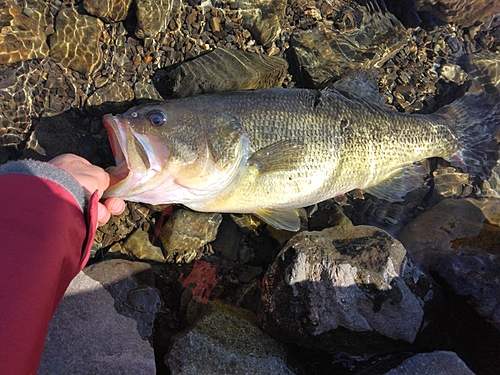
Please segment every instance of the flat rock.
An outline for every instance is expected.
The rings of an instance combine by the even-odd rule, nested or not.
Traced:
[[[69,286],[51,322],[38,375],[95,374],[139,374],[150,375],[156,372],[155,365],[154,352],[149,343],[141,338],[137,331],[135,321],[116,312],[113,298],[99,283],[80,271]]]
[[[162,263],[167,262],[165,258],[160,247],[154,246],[150,241],[148,233],[140,229],[136,229],[125,241],[122,247],[125,251],[121,252],[130,255],[132,255],[137,258],[143,260],[149,260]]]
[[[123,21],[127,16],[132,0],[84,0],[83,3],[85,10],[90,14],[100,18],[104,21],[111,22],[116,22]]]
[[[30,1],[29,6],[24,1],[4,1],[1,6],[2,8],[0,18],[0,64],[6,64],[35,59],[41,59],[47,57],[49,52],[49,48],[46,42],[45,28],[47,27],[46,18],[46,14],[48,10],[48,3],[42,0]]]
[[[115,102],[117,103],[130,101],[134,99],[134,91],[129,83],[122,82],[112,82],[96,90],[88,99],[86,104],[89,106],[97,106],[107,102]]]
[[[346,352],[353,355],[370,355],[386,351],[414,341],[422,326],[425,313],[431,309],[434,292],[432,285],[422,272],[413,264],[402,244],[380,229],[368,226],[344,226],[326,229],[320,232],[302,232],[291,239],[264,276],[259,317],[265,330],[284,342],[294,342],[300,346],[326,349],[332,352]]]
[[[79,14],[73,7],[60,10],[56,18],[56,32],[50,36],[50,56],[64,67],[72,69],[83,74],[89,75],[93,72],[100,68],[103,62],[100,41],[104,28],[102,21],[95,17]]]
[[[242,90],[261,89],[275,87],[280,87],[287,73],[288,63],[282,57],[261,55],[240,50],[230,50],[222,48],[217,48],[211,52],[183,64],[171,71],[164,74],[157,86],[161,94],[176,97],[187,97],[202,94],[233,90]]]
[[[444,351],[436,351],[431,353],[423,353],[417,354],[404,361],[398,367],[387,372],[383,375],[412,375],[416,374],[423,375],[459,375],[475,375],[460,358],[454,352]]]
[[[119,313],[136,320],[137,324],[137,331],[144,340],[151,338],[156,313],[160,311],[163,304],[160,293],[155,287],[155,282],[151,267],[148,263],[142,262],[135,262],[119,259],[112,259],[93,264],[84,270],[87,275],[100,282],[111,294],[115,301],[115,308]]]
[[[249,311],[218,301],[213,301],[211,310],[190,329],[174,337],[165,361],[171,371],[172,375],[223,374],[294,374],[286,367],[286,352],[283,346],[261,331],[255,324],[256,319]]]
[[[413,3],[416,10],[421,11],[426,11],[446,22],[452,23],[456,23],[462,26],[472,26],[476,21],[483,22],[487,21],[500,12],[500,1],[496,0],[477,0],[473,1],[451,0],[413,0]]]

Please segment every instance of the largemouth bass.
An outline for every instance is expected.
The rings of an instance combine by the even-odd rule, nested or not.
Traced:
[[[420,173],[414,163],[429,157],[441,157],[469,172],[485,178],[496,156],[497,145],[494,136],[499,126],[500,106],[495,98],[487,94],[467,95],[429,115],[399,113],[384,106],[378,91],[370,89],[358,94],[344,90],[274,89],[210,94],[135,107],[121,115],[107,115],[102,119],[109,135],[117,166],[111,173],[124,178],[105,192],[105,196],[116,196],[128,200],[154,204],[177,203],[202,212],[251,213],[278,229],[298,230],[300,223],[297,208],[308,206],[355,189],[367,190],[385,198],[401,199],[401,193],[409,190],[411,177]],[[391,192],[391,184],[397,191]]]

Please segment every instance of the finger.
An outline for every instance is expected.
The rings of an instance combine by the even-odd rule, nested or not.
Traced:
[[[114,215],[120,215],[125,209],[125,202],[121,199],[116,197],[112,197],[104,200],[103,203],[111,214]]]
[[[98,215],[97,219],[98,225],[99,226],[105,225],[107,223],[111,216],[110,212],[108,210],[104,204],[100,203],[98,203]]]

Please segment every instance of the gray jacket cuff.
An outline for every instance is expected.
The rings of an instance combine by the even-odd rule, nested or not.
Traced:
[[[63,170],[49,163],[29,159],[23,160],[12,161],[0,166],[0,175],[9,174],[26,174],[48,179],[57,183],[63,187],[71,193],[80,206],[83,212],[85,212],[87,200],[86,199],[83,187],[69,174]]]

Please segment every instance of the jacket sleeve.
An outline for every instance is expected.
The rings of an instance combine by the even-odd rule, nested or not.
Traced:
[[[95,192],[87,203],[83,188],[67,173],[47,163],[32,161],[19,161],[9,163],[0,167],[0,344],[0,374],[36,374],[50,321],[69,283],[84,266],[88,258],[95,233],[98,197]]]

